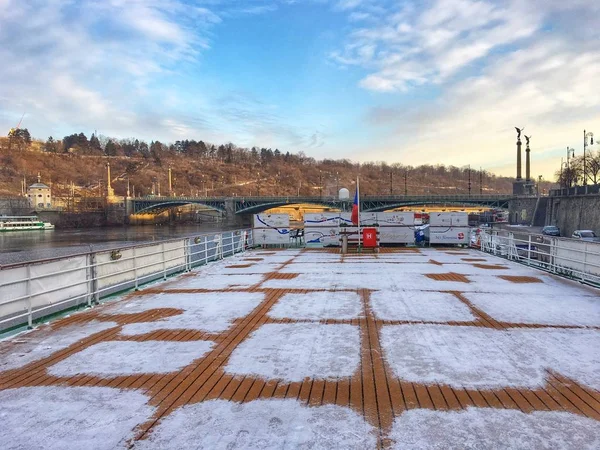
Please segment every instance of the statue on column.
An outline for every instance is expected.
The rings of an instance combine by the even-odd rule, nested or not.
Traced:
[[[521,139],[521,134],[524,129],[524,127],[523,127],[520,129],[516,127],[515,128],[517,132],[517,140],[520,141]]]

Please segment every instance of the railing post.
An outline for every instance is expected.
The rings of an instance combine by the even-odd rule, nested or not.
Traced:
[[[188,272],[191,270],[191,242],[192,242],[191,238],[188,238],[184,239],[184,248],[185,260],[186,264],[185,267],[185,271]]]
[[[166,280],[167,278],[166,259],[165,255],[165,251],[164,247],[165,247],[164,241],[161,245],[161,252],[163,267],[163,280]]]
[[[26,288],[28,307],[28,328],[31,329],[33,328],[32,311],[32,304],[31,273],[31,266],[29,263],[27,266],[27,283]]]
[[[216,237],[217,242],[216,251],[216,255],[217,259],[223,259],[223,249],[222,234],[218,234]]]
[[[96,256],[95,251],[90,254],[90,270],[92,282],[92,294],[89,298],[88,306],[91,307],[92,303],[99,304],[99,293],[98,272]]]
[[[527,261],[528,265],[531,265],[531,234],[528,234],[528,246]]]
[[[583,268],[581,276],[582,281],[585,281],[586,275],[587,274],[586,269],[587,260],[588,248],[589,243],[585,243],[584,246],[584,253]]]
[[[559,241],[555,238],[551,238],[550,241],[550,250],[549,248],[550,256],[550,263],[551,271],[552,273],[556,273],[556,242]]]
[[[135,291],[138,291],[139,289],[138,273],[137,269],[136,252],[136,247],[132,247],[132,258],[134,274],[134,287]]]

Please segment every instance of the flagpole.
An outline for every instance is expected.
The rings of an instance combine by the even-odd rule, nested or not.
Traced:
[[[358,213],[358,217],[357,221],[358,225],[358,251],[362,253],[361,246],[361,235],[360,214],[360,196],[359,179],[357,175],[357,194],[358,200],[357,205]]]

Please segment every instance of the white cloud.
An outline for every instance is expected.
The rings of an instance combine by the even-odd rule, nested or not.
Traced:
[[[385,97],[385,106],[373,107],[368,115],[368,123],[379,128],[381,152],[365,154],[365,159],[399,159],[407,164],[434,163],[481,166],[500,169],[504,174],[514,174],[514,126],[527,126],[527,132],[532,134],[532,174],[542,173],[549,178],[560,162],[561,149],[567,145],[578,146],[580,131],[600,121],[600,91],[593,86],[600,77],[600,50],[596,44],[600,36],[594,17],[598,17],[600,6],[583,0],[569,3],[537,0],[529,3],[514,1],[437,0],[406,6],[396,12],[390,8],[384,21],[374,26],[357,28],[351,33],[342,51],[332,54],[332,59],[341,65],[356,66],[366,73],[358,85],[371,91],[404,93],[395,104]],[[418,100],[430,86],[440,93],[425,100]],[[363,160],[358,147],[353,156]],[[366,47],[374,50],[367,53],[360,50]],[[417,92],[415,100],[410,95]]]
[[[257,102],[220,103],[218,96],[185,80],[191,67],[196,73],[203,56],[210,51],[214,29],[222,20],[264,13],[275,10],[282,1],[266,2],[244,7],[233,1],[143,0],[35,0],[28,2],[0,0],[0,59],[4,63],[0,75],[0,127],[12,128],[23,112],[27,112],[25,124],[36,137],[46,138],[49,134],[60,137],[73,132],[98,130],[103,134],[118,137],[136,137],[169,141],[184,138],[203,139],[214,143],[233,141],[242,145],[305,148],[322,145],[323,134],[312,129],[299,129],[275,113],[274,107]]]

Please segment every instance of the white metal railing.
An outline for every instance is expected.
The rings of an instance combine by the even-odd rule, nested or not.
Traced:
[[[31,327],[35,319],[83,304],[91,305],[99,303],[101,299],[128,289],[138,289],[142,284],[161,279],[165,280],[172,274],[189,271],[195,267],[239,253],[254,246],[252,229],[207,234],[160,242],[98,251],[58,258],[4,266],[0,267],[0,331],[26,323]]]
[[[481,232],[478,238],[472,240],[472,246],[476,247],[485,252],[559,275],[578,280],[587,283],[600,286],[600,243],[583,241],[575,239],[555,237],[535,234],[525,234],[525,237],[517,238],[512,231],[501,235],[502,232],[485,230]]]

